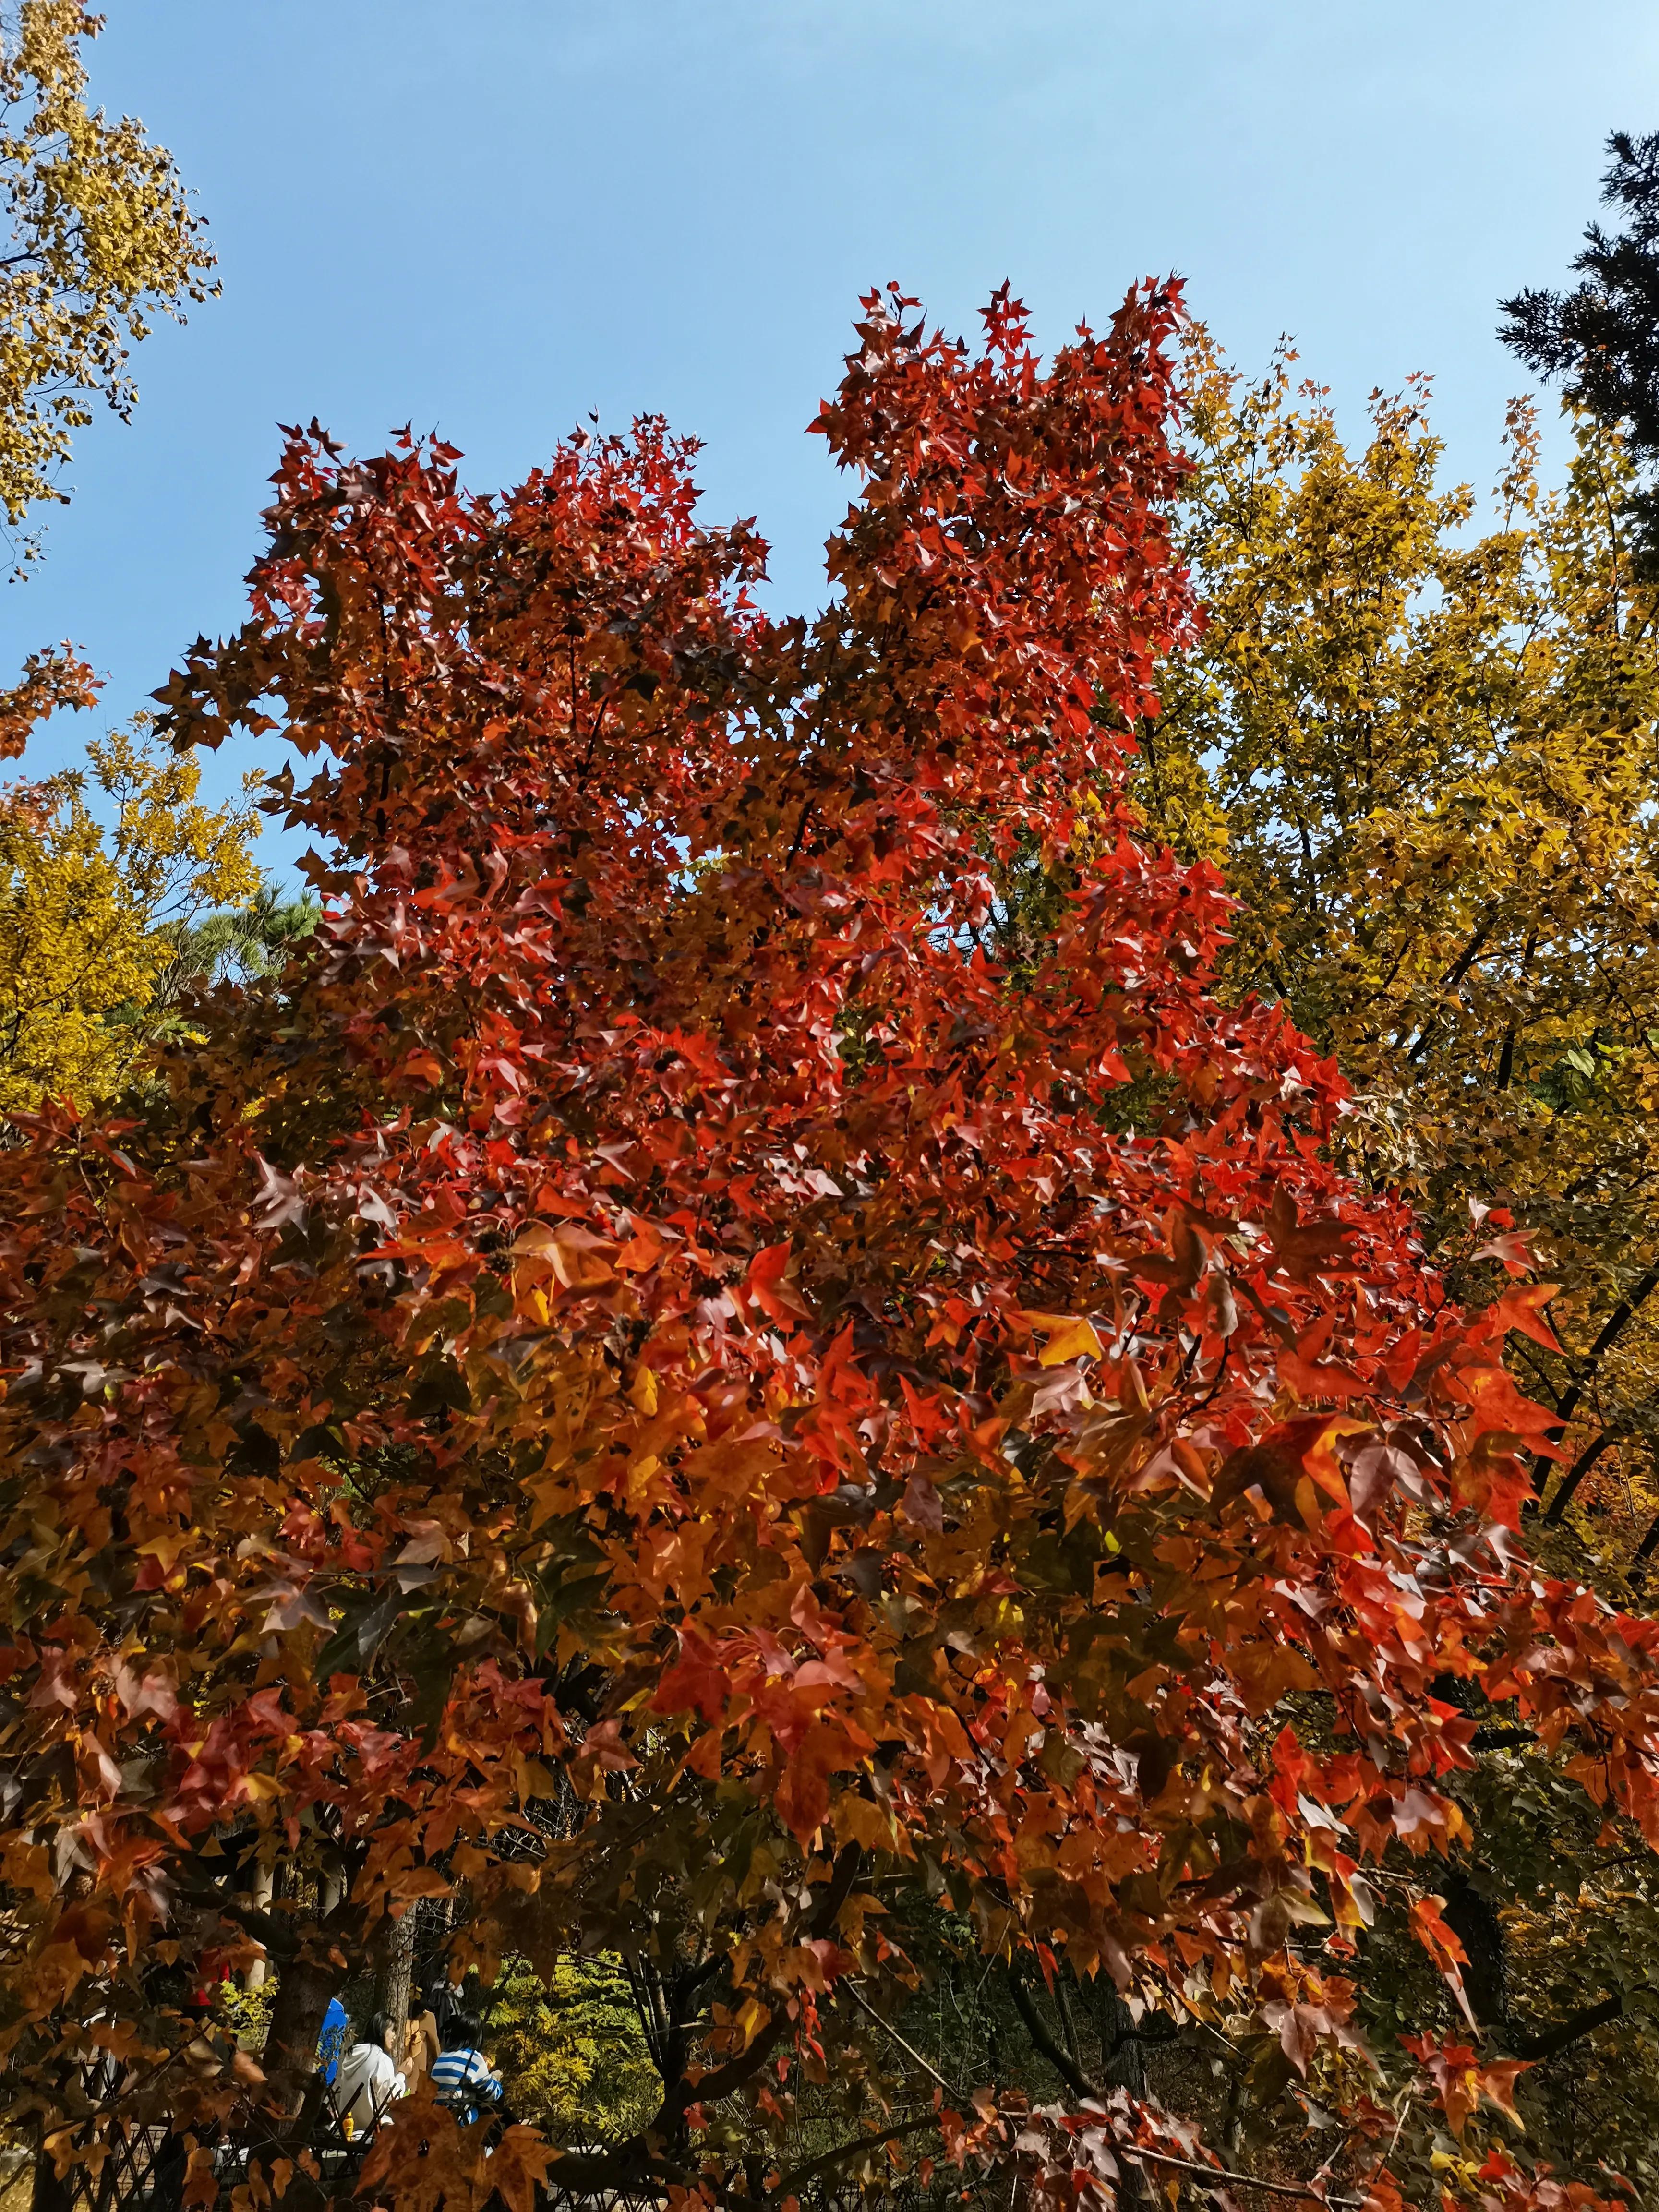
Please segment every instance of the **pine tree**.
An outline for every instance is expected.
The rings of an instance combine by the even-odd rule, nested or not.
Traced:
[[[1565,293],[1529,287],[1504,302],[1500,337],[1537,374],[1563,380],[1569,396],[1610,428],[1621,428],[1631,453],[1649,467],[1659,466],[1659,131],[1636,137],[1621,131],[1610,134],[1607,148],[1613,158],[1603,179],[1603,202],[1626,214],[1626,228],[1613,235],[1596,222],[1587,227],[1585,247],[1571,264],[1585,281]],[[1626,503],[1638,536],[1644,571],[1659,572],[1659,488],[1646,483],[1628,494]]]

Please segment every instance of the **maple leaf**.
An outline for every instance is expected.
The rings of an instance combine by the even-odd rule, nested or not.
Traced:
[[[1506,1292],[1487,1310],[1487,1317],[1497,1331],[1517,1330],[1551,1352],[1559,1352],[1562,1347],[1543,1314],[1544,1306],[1559,1294],[1559,1285],[1539,1284]]]
[[[1425,1950],[1443,1976],[1471,2027],[1474,2024],[1461,1970],[1468,1962],[1468,1955],[1460,1939],[1443,1917],[1446,1899],[1436,1894],[1416,1899],[1412,1905],[1410,1917],[1413,1934]]]
[[[1037,1358],[1044,1368],[1066,1364],[1085,1358],[1099,1359],[1103,1355],[1103,1346],[1094,1326],[1087,1319],[1031,1312],[1020,1316],[1046,1339]]]
[[[1275,1188],[1266,1219],[1269,1242],[1283,1268],[1295,1280],[1305,1280],[1313,1273],[1340,1272],[1347,1263],[1343,1247],[1355,1232],[1352,1225],[1328,1220],[1300,1224],[1294,1199],[1282,1183]]]
[[[1535,1262],[1528,1248],[1533,1231],[1518,1230],[1502,1234],[1478,1249],[1473,1255],[1475,1259],[1490,1258],[1499,1261],[1511,1276],[1518,1276],[1533,1271]]]

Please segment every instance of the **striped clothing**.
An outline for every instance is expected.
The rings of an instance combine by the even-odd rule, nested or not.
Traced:
[[[474,2047],[443,2050],[433,2064],[430,2075],[435,2095],[453,2108],[463,2121],[471,2122],[477,2118],[479,2100],[500,2100],[502,2086],[492,2072],[482,2051]]]

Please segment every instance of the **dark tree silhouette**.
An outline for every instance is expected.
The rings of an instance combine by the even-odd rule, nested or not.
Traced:
[[[1568,396],[1606,422],[1621,428],[1634,457],[1650,468],[1659,468],[1659,131],[1638,137],[1615,131],[1607,142],[1612,161],[1603,178],[1603,201],[1626,217],[1626,228],[1614,236],[1593,222],[1572,269],[1584,280],[1567,292],[1528,288],[1501,304],[1506,319],[1498,335],[1537,374],[1562,380]],[[1659,578],[1659,486],[1649,483],[1628,501],[1636,556],[1644,575]]]

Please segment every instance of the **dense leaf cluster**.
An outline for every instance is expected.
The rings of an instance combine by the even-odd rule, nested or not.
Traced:
[[[88,423],[96,398],[126,416],[137,396],[127,367],[130,344],[144,337],[156,313],[181,319],[183,304],[206,300],[215,260],[170,155],[130,116],[115,122],[88,106],[82,42],[96,35],[102,21],[76,0],[21,0],[0,11],[0,188],[9,233],[0,262],[0,507],[15,526],[40,502],[65,497],[57,481],[76,429]]]
[[[221,986],[113,1120],[43,1109],[0,1157],[6,1486],[0,1492],[0,2028],[9,2107],[71,2161],[96,2159],[112,2129],[164,2120],[190,2137],[191,2195],[211,2193],[210,2135],[250,2115],[296,2149],[323,2002],[340,1975],[385,1965],[416,1900],[447,1901],[453,1966],[617,1959],[639,1989],[655,2104],[614,2140],[558,2159],[568,2182],[780,2203],[837,2164],[914,2156],[1054,2206],[1111,2204],[1127,2179],[1209,2172],[1194,2130],[1146,2097],[1125,2050],[1156,2022],[1206,2030],[1265,2086],[1294,2078],[1341,2112],[1340,2178],[1394,2208],[1389,2147],[1512,2100],[1513,2066],[1436,2029],[1379,2088],[1365,2067],[1354,1962],[1394,1929],[1451,2002],[1469,2002],[1450,1872],[1476,1850],[1480,1729],[1526,1729],[1631,1836],[1659,1838],[1659,1627],[1526,1564],[1516,1540],[1529,1464],[1559,1425],[1504,1368],[1511,1333],[1553,1354],[1544,1287],[1516,1281],[1480,1309],[1451,1299],[1401,1197],[1361,1188],[1334,1160],[1350,1093],[1280,1004],[1216,987],[1237,918],[1216,867],[1148,842],[1125,791],[1160,676],[1198,629],[1170,517],[1190,470],[1170,442],[1177,296],[1149,286],[1043,365],[1006,294],[972,350],[875,295],[819,432],[856,484],[817,622],[772,622],[752,602],[763,545],[696,524],[690,449],[648,420],[626,439],[575,438],[514,493],[463,496],[447,447],[349,459],[318,430],[289,438],[244,629],[192,652],[163,701],[179,744],[277,732],[313,769],[277,780],[325,912],[276,975]],[[996,1990],[960,2015],[994,2056],[1014,2017],[1055,2089],[959,2077],[921,2052],[913,2016],[971,1945]],[[366,2179],[390,2202],[471,2201],[483,2148],[422,2099],[381,2130]],[[196,1977],[274,1964],[280,1978],[262,2060],[215,2047],[180,1999]],[[494,2152],[488,2183],[520,2206],[555,2154],[522,2124]],[[1468,2170],[1491,2206],[1568,2201],[1492,2148]],[[1041,927],[1010,939],[1010,890],[1033,860],[1061,887]]]

